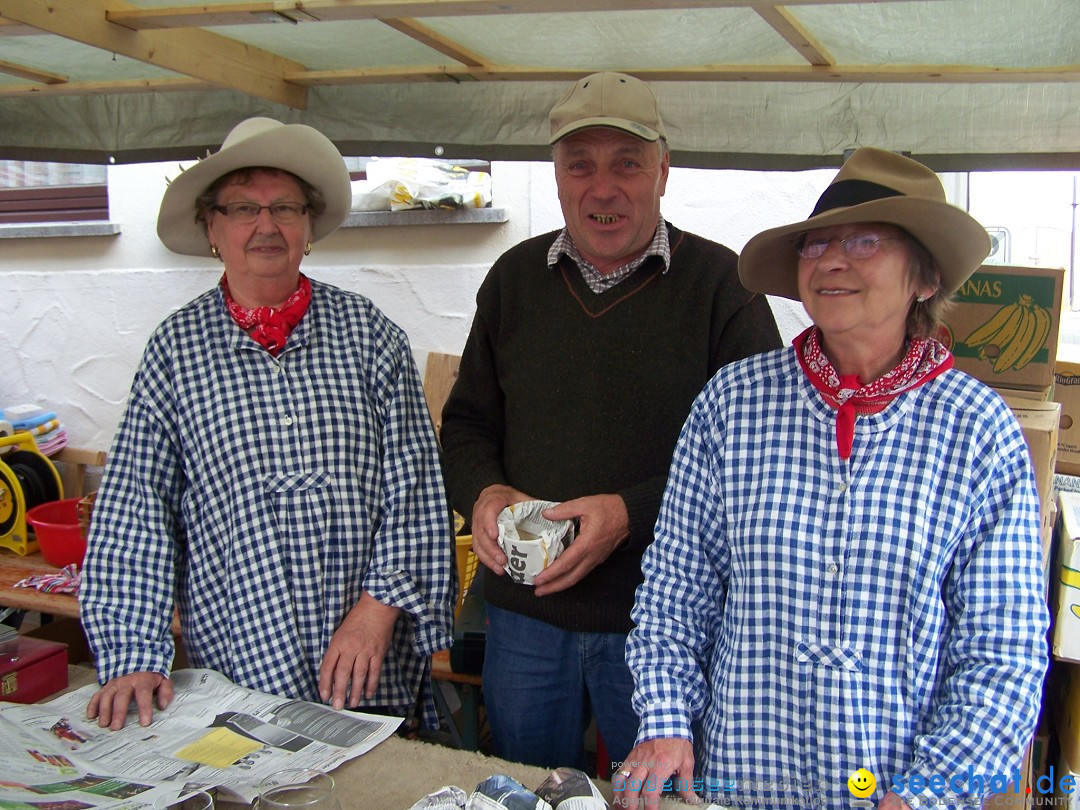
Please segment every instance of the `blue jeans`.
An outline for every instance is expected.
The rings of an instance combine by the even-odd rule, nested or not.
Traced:
[[[633,748],[639,720],[631,706],[633,678],[625,662],[626,634],[572,632],[487,604],[488,625],[483,670],[483,692],[496,755],[504,759],[551,768],[561,766],[585,769],[583,733],[593,712],[598,726],[611,761],[622,762]]]

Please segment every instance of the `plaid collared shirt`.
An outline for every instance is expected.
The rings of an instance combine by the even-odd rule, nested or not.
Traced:
[[[668,231],[665,221],[661,215],[651,242],[640,255],[625,265],[608,274],[602,274],[589,262],[581,256],[568,230],[564,227],[548,251],[547,260],[548,267],[557,264],[560,255],[565,254],[577,265],[587,286],[595,293],[599,294],[613,287],[630,276],[651,256],[659,256],[664,264],[664,274],[669,270],[671,257]]]
[[[173,652],[170,624],[175,603],[178,607],[191,665],[216,669],[238,684],[283,696],[318,701],[318,670],[332,635],[364,591],[401,612],[374,699],[360,704],[412,708],[418,691],[426,695],[430,653],[450,645],[456,577],[451,523],[431,421],[406,335],[365,298],[312,280],[311,306],[276,359],[238,328],[227,313],[220,288],[208,291],[165,320],[150,340],[136,376],[95,506],[81,594],[82,621],[95,654],[100,681],[135,671],[168,672]]]
[[[1047,605],[1043,594],[1039,510],[1028,450],[1017,422],[1000,397],[964,373],[953,370],[898,397],[880,413],[857,418],[852,456],[845,463],[835,452],[835,413],[808,381],[789,347],[724,366],[696,400],[677,445],[653,543],[643,557],[644,582],[637,593],[626,657],[637,678],[634,705],[641,717],[639,741],[663,737],[696,738],[697,766],[709,793],[734,799],[752,795],[768,806],[850,807],[847,777],[860,767],[876,776],[878,802],[898,776],[910,787],[913,778],[967,774],[1013,774],[1037,720],[1046,658]],[[918,789],[897,791],[915,807],[914,795],[932,795]],[[968,781],[945,792],[965,795]]]

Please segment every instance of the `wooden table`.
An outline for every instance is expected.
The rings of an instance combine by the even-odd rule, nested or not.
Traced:
[[[35,611],[55,616],[78,618],[79,614],[78,600],[75,595],[55,593],[46,593],[33,588],[14,588],[15,583],[31,575],[39,574],[58,573],[59,569],[44,561],[39,551],[22,557],[8,548],[0,547],[0,615],[5,607],[17,610]]]
[[[426,795],[446,785],[457,785],[469,792],[481,781],[494,774],[505,774],[513,777],[530,789],[536,788],[549,773],[548,769],[509,762],[470,751],[464,751],[393,736],[369,752],[332,770],[343,810],[406,810]],[[93,669],[73,666],[69,670],[69,691],[94,682]],[[659,810],[685,809],[687,805],[665,798]],[[248,810],[248,805],[219,801],[217,806],[223,810]],[[594,780],[606,799],[611,799],[611,783],[601,780]]]

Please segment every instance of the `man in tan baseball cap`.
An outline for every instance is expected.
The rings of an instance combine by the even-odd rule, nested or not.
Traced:
[[[582,732],[593,714],[608,756],[596,764],[602,774],[625,758],[635,741],[639,721],[630,703],[634,685],[623,654],[643,550],[650,544],[674,443],[696,394],[721,365],[781,345],[768,302],[740,285],[733,251],[667,223],[659,212],[670,168],[668,138],[653,91],[634,76],[604,72],[579,79],[550,111],[550,140],[565,228],[515,245],[497,261],[478,292],[476,317],[462,356],[459,377],[445,407],[441,435],[452,506],[471,520],[474,550],[487,569],[483,584],[489,619],[484,669],[484,694],[497,755],[542,766],[586,766]],[[568,548],[529,586],[505,576],[509,558],[498,542],[497,515],[510,504],[528,499],[558,502],[543,513],[550,520],[575,520],[581,528]]]

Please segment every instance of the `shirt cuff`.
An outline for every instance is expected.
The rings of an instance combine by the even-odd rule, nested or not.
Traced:
[[[168,677],[170,672],[175,652],[174,644],[171,637],[168,641],[138,649],[123,648],[119,649],[98,651],[95,662],[99,684],[104,685],[111,679],[138,672],[152,672]]]
[[[417,587],[411,576],[401,571],[381,573],[370,570],[365,579],[363,587],[373,598],[386,605],[397,608],[403,612],[410,615],[413,621],[415,650],[418,655],[426,656],[451,646],[452,640],[449,623],[445,626],[436,620],[436,615]]]
[[[638,733],[635,745],[654,739],[669,738],[693,739],[690,712],[685,703],[679,702],[656,701],[647,704],[641,714]]]

